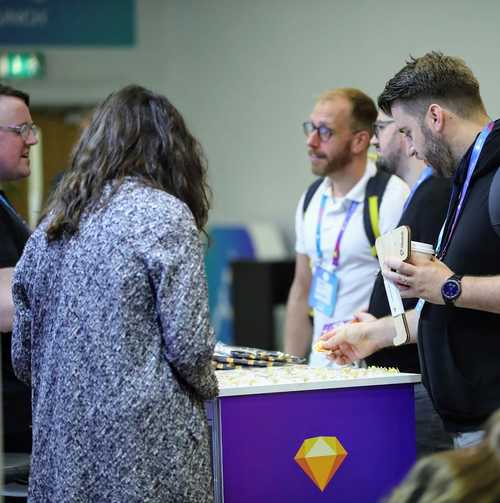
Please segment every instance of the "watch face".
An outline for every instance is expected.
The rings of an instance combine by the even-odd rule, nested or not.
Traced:
[[[460,291],[460,287],[459,283],[455,280],[450,280],[446,282],[445,282],[442,288],[442,293],[445,298],[452,300],[456,298],[459,295]]]

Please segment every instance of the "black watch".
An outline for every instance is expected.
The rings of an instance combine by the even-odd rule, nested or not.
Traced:
[[[441,291],[442,297],[446,305],[450,306],[454,306],[456,301],[462,293],[461,280],[463,275],[454,274],[446,280],[441,287]]]

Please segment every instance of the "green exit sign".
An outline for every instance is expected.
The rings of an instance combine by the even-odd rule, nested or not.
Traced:
[[[41,53],[23,52],[8,52],[0,54],[0,78],[5,79],[26,79],[39,78],[43,77],[45,70],[45,58]]]

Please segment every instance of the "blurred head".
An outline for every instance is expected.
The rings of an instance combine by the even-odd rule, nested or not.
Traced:
[[[81,214],[84,209],[92,211],[100,199],[104,186],[110,183],[114,192],[126,177],[134,177],[146,185],[166,191],[187,204],[193,214],[198,229],[202,230],[207,221],[209,205],[209,191],[206,181],[206,165],[201,146],[188,130],[182,117],[173,105],[163,96],[136,85],[130,85],[109,96],[95,111],[88,126],[84,131],[73,152],[70,169],[62,180],[52,198],[47,211],[54,214],[47,231],[49,239],[56,239],[65,234],[71,235],[77,232]]]
[[[475,446],[451,451],[446,451],[422,458],[415,466],[403,482],[394,492],[387,503],[498,503],[500,499],[500,409],[491,417],[486,426],[486,435],[484,440]]]
[[[490,449],[494,452],[500,460],[500,409],[498,409],[489,419],[486,424],[485,431],[485,437]]]
[[[393,118],[380,110],[374,125],[374,135],[372,136],[371,143],[374,147],[378,155],[376,163],[378,168],[402,177],[408,165],[408,149],[403,136],[398,129]]]
[[[313,173],[320,176],[327,176],[333,173],[340,172],[356,158],[366,155],[373,130],[373,125],[377,114],[374,102],[366,95],[357,89],[345,88],[340,88],[323,93],[319,98],[308,121],[304,125],[304,132],[307,138],[307,145]]]
[[[461,59],[444,55],[438,52],[430,52],[419,58],[411,58],[404,67],[392,78],[387,83],[378,100],[379,106],[383,112],[393,117],[397,126],[405,136],[409,146],[409,152],[433,166],[438,174],[449,176],[453,173],[459,160],[452,155],[452,148],[453,137],[447,140],[443,134],[444,118],[452,116],[457,120],[472,121],[486,114],[479,90],[479,84],[472,72]]]
[[[29,152],[31,147],[37,143],[37,131],[33,124],[29,109],[29,96],[25,93],[10,87],[0,84],[0,181],[12,181],[30,176],[30,169]]]

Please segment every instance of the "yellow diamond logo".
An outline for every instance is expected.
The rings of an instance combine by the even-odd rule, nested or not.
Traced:
[[[347,455],[347,452],[336,437],[328,436],[322,436],[305,439],[294,458],[297,463],[316,485],[323,492],[340,466]]]

